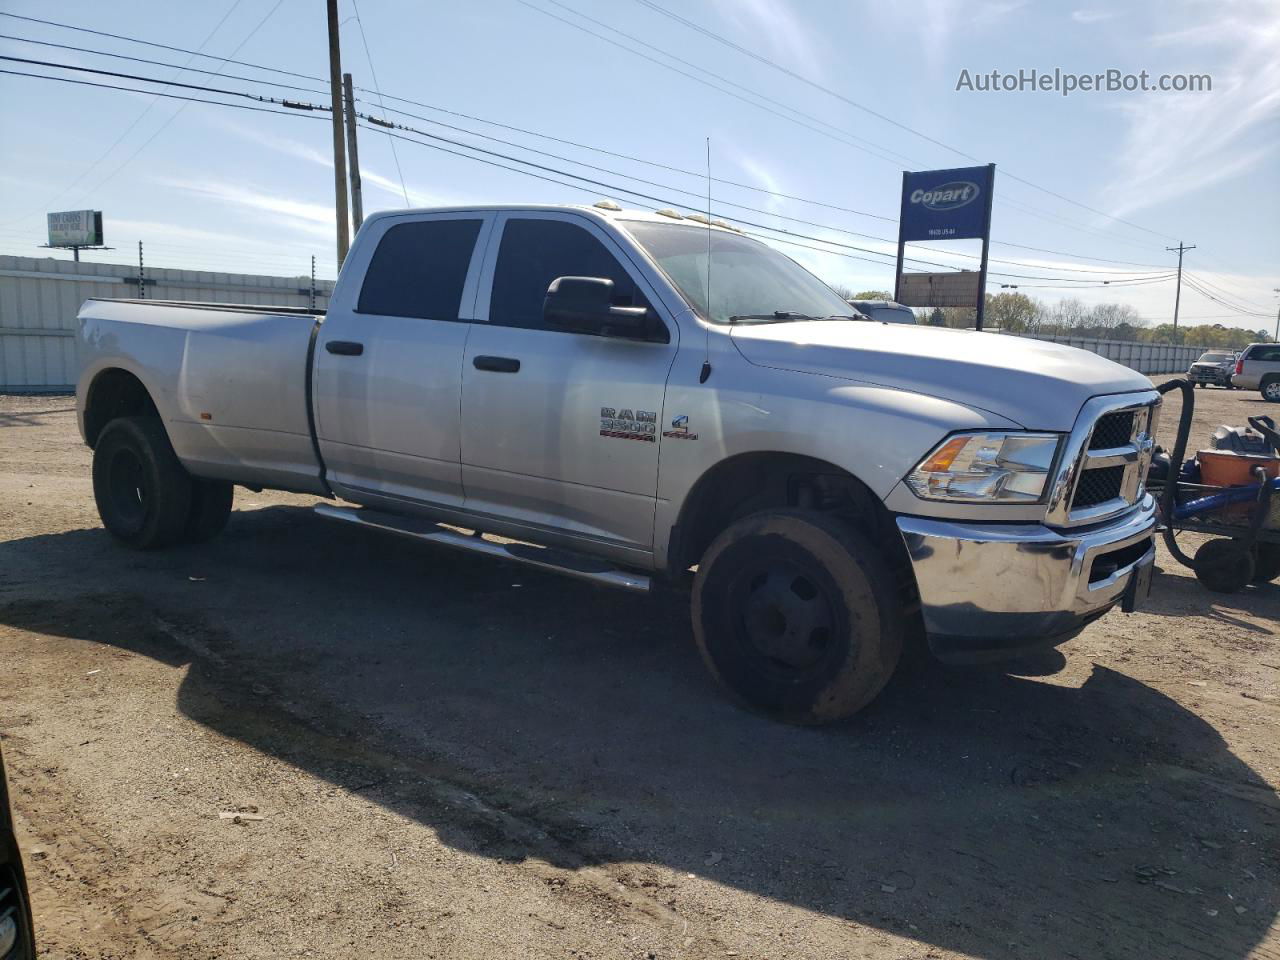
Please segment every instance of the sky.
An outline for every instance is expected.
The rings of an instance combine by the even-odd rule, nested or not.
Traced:
[[[343,69],[354,74],[361,110],[442,137],[600,182],[600,186],[463,148],[408,132],[359,131],[365,208],[516,202],[587,203],[606,197],[630,207],[704,210],[709,138],[713,213],[775,228],[771,242],[827,280],[856,290],[891,288],[902,171],[996,163],[989,293],[1007,284],[1038,299],[1128,303],[1153,325],[1172,319],[1177,243],[1187,243],[1180,321],[1273,330],[1280,284],[1280,5],[1271,0],[1110,0],[1106,3],[993,0],[478,0],[463,4],[386,0],[339,0]],[[84,259],[133,263],[141,239],[149,265],[288,275],[336,275],[331,128],[323,111],[259,112],[0,73],[0,253],[66,258],[66,252],[42,250],[47,211],[100,208],[110,251],[83,253]],[[244,61],[244,66],[0,15],[0,54],[326,104],[328,67],[324,5],[317,0],[211,0],[201,3],[0,0],[0,10]],[[986,91],[959,88],[961,75],[1055,71],[1210,75],[1212,90],[1199,92]],[[281,109],[239,97],[6,61],[0,68]],[[954,268],[976,265],[977,240],[909,248],[909,255]],[[160,61],[164,66],[102,56],[103,52]]]

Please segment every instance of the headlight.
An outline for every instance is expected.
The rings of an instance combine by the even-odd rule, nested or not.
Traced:
[[[953,435],[938,446],[916,466],[905,480],[916,495],[925,499],[970,502],[998,502],[1033,503],[1042,498],[1061,438],[1058,434],[1011,433],[973,433]]]

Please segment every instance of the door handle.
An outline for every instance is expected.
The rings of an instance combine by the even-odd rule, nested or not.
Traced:
[[[326,342],[325,350],[331,354],[346,356],[359,356],[363,354],[364,347],[362,343],[350,341],[334,340]]]
[[[520,369],[520,360],[513,358],[494,356],[478,355],[473,358],[473,366],[479,370],[504,373],[517,373]]]

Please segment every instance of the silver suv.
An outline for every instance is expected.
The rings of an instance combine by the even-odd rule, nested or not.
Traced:
[[[1280,344],[1255,343],[1246,348],[1236,363],[1235,372],[1231,379],[1232,385],[1243,389],[1257,389],[1267,401],[1280,403]]]

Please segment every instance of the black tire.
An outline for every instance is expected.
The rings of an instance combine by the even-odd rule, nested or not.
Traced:
[[[1255,574],[1253,553],[1237,541],[1226,539],[1213,539],[1202,544],[1194,556],[1194,571],[1197,578],[1206,588],[1214,592],[1229,594],[1237,592],[1251,582]]]
[[[225,481],[193,478],[191,502],[183,535],[184,542],[195,544],[210,540],[225,528],[231,512],[234,494],[234,485]]]
[[[1269,402],[1280,403],[1280,377],[1270,376],[1261,381],[1259,389],[1262,397]]]
[[[137,549],[154,549],[174,544],[182,539],[191,505],[191,479],[176,457],[160,421],[153,417],[122,417],[110,421],[102,430],[95,445],[92,472],[95,499],[102,522],[110,534],[118,540]]]
[[[1259,584],[1275,581],[1280,575],[1280,544],[1268,543],[1258,543],[1255,548],[1253,582]]]
[[[774,510],[748,516],[732,524],[712,543],[702,558],[693,584],[692,613],[695,640],[708,669],[732,694],[749,707],[786,722],[808,724],[832,722],[855,714],[878,694],[896,669],[903,647],[903,613],[890,569],[878,550],[864,536],[834,516],[802,510]]]

